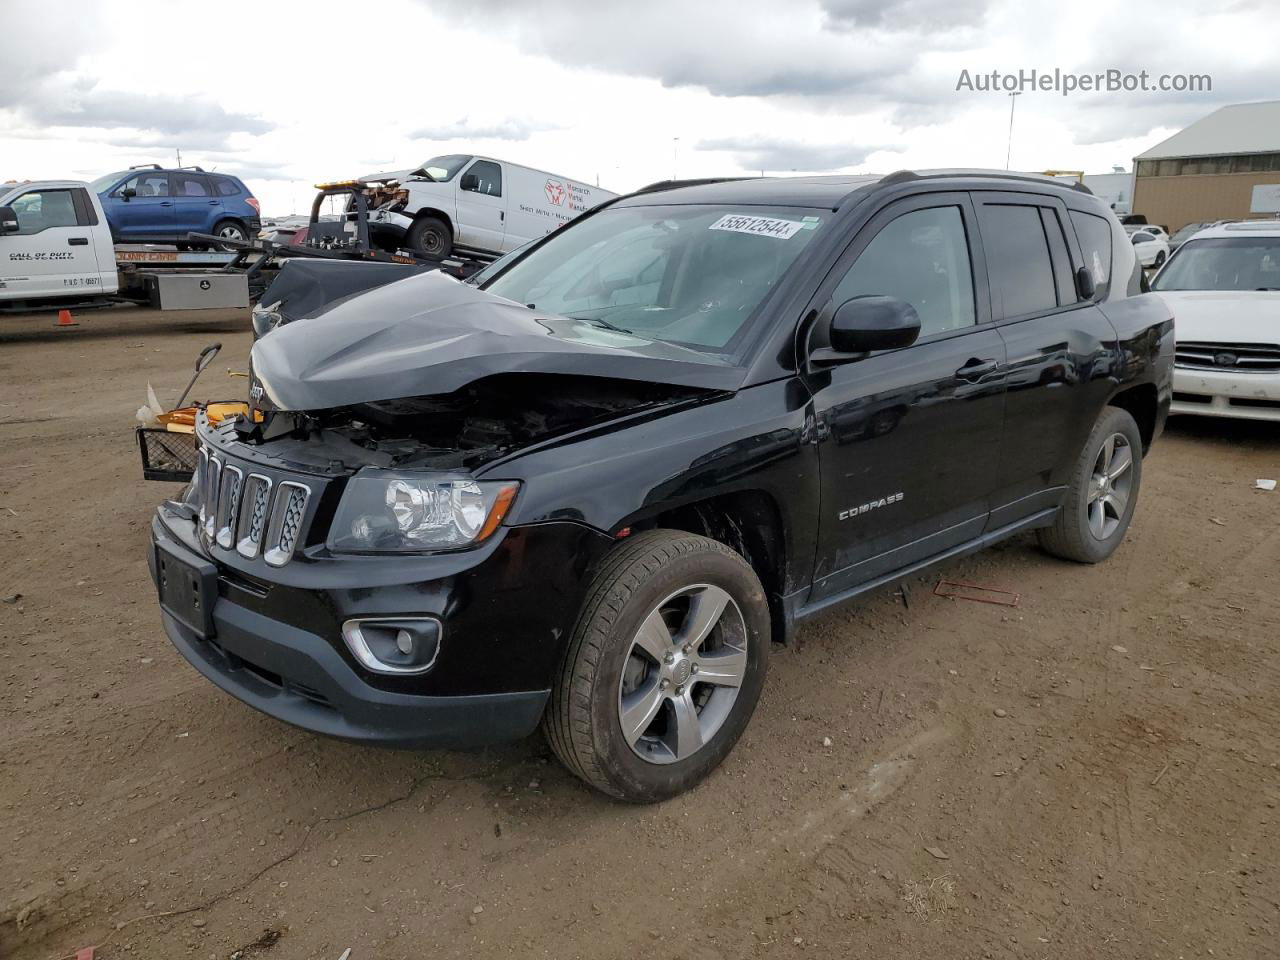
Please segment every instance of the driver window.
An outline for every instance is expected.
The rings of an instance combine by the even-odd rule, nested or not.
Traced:
[[[129,188],[134,188],[137,197],[167,197],[169,193],[169,182],[168,175],[164,173],[150,173],[138,175],[129,179],[121,186],[120,191]]]
[[[892,296],[912,305],[920,316],[922,337],[975,325],[975,305],[971,265],[961,209],[953,205],[912,211],[901,215],[882,228],[853,264],[834,292],[832,302],[837,305],[855,297],[873,295]]]
[[[18,221],[17,235],[31,235],[52,227],[75,227],[78,223],[71,191],[66,189],[27,192],[10,203]]]
[[[502,177],[500,165],[490,161],[476,161],[467,172],[468,177],[475,177],[475,185],[471,186],[470,181],[462,189],[500,198],[502,194]]]

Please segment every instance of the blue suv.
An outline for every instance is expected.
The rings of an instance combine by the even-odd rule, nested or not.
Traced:
[[[198,166],[168,170],[153,164],[101,176],[90,185],[100,198],[115,242],[175,242],[180,250],[199,245],[184,242],[188,233],[195,232],[214,235],[226,240],[246,241],[257,235],[261,225],[259,203],[242,181],[231,175],[206,172]]]

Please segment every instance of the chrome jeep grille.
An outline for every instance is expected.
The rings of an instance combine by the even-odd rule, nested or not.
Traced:
[[[233,544],[235,527],[237,520],[243,481],[243,472],[232,464],[226,464],[222,471],[222,479],[214,521],[215,539],[219,546],[229,549]]]
[[[256,557],[260,549],[266,525],[272,490],[272,480],[260,474],[250,474],[247,480],[238,522],[236,548],[241,555],[250,558]]]
[[[291,558],[297,540],[310,491],[305,485],[292,481],[285,481],[280,484],[268,529],[263,555],[267,563],[274,566],[281,566]]]
[[[1212,369],[1246,373],[1251,372],[1268,373],[1280,371],[1280,345],[1270,344],[1244,344],[1178,341],[1175,350],[1175,362],[1177,366],[1202,369]]]
[[[290,560],[301,539],[311,488],[305,483],[293,480],[274,482],[269,476],[254,472],[245,474],[245,470],[216,453],[211,454],[202,445],[195,473],[199,525],[205,541],[226,549],[233,549],[250,560],[261,553],[268,564],[281,567]]]

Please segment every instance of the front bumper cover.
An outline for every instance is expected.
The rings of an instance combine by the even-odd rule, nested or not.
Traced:
[[[1172,413],[1274,421],[1280,421],[1280,373],[1247,373],[1175,366],[1174,372]]]
[[[484,558],[460,558],[453,576],[428,583],[359,586],[358,577],[369,559],[330,558],[324,569],[306,569],[319,585],[255,583],[251,592],[223,556],[202,547],[193,522],[163,505],[153,519],[149,561],[154,581],[156,540],[191,565],[216,568],[219,592],[212,609],[213,637],[207,640],[162,610],[162,622],[170,641],[197,670],[227,693],[267,714],[309,731],[353,741],[401,747],[467,748],[523,738],[534,731],[543,713],[556,663],[579,604],[569,585],[579,564],[588,563],[608,539],[577,524],[548,524],[507,531],[506,542]],[[341,639],[341,622],[349,616],[386,613],[388,602],[401,608],[408,596],[422,605],[421,613],[439,617],[445,625],[441,662],[422,677],[390,677],[372,675],[357,663]],[[291,564],[293,578],[305,573],[300,564]],[[332,589],[333,582],[347,580],[345,588]],[[565,577],[542,572],[564,570]],[[486,596],[503,602],[480,602]]]

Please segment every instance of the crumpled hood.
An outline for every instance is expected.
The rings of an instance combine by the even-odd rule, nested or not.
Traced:
[[[528,309],[436,272],[386,285],[339,304],[323,313],[277,329],[257,341],[252,352],[253,371],[273,405],[282,410],[313,410],[452,392],[484,377],[510,373],[566,374],[642,381],[719,390],[737,390],[745,377],[744,369],[698,351],[609,330],[587,323]]]
[[[1249,343],[1280,344],[1280,291],[1167,291],[1159,290],[1159,294],[1171,310],[1175,319],[1176,340],[1184,342]]]

